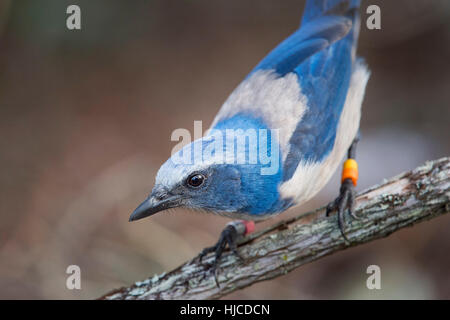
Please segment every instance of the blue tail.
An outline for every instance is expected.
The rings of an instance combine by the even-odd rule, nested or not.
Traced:
[[[317,18],[327,15],[342,15],[347,12],[358,11],[353,9],[359,9],[361,0],[307,0],[302,20],[302,24],[306,23]]]
[[[301,24],[303,26],[316,19],[326,16],[339,16],[349,18],[352,22],[352,28],[348,33],[346,38],[352,42],[356,51],[356,46],[359,35],[360,20],[359,9],[362,0],[307,0]]]

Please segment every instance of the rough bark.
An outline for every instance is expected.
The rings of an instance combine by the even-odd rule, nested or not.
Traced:
[[[363,218],[355,221],[347,218],[346,233],[351,243],[345,241],[338,228],[335,214],[329,217],[321,216],[308,223],[301,220],[305,217],[323,212],[323,208],[276,224],[241,240],[239,251],[244,260],[240,260],[229,252],[225,253],[221,261],[217,276],[220,286],[217,286],[213,275],[208,268],[213,258],[212,254],[205,257],[201,264],[196,257],[171,271],[136,283],[129,287],[120,288],[105,295],[101,299],[215,299],[258,282],[274,278],[287,273],[300,266],[341,250],[387,236],[398,230],[450,212],[450,158],[443,158],[435,161],[430,161],[414,170],[392,178],[359,194],[356,200],[356,213]]]

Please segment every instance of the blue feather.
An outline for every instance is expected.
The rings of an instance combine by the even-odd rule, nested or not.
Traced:
[[[275,160],[279,164],[276,173],[268,175],[261,175],[261,168],[271,165],[262,163],[260,157],[257,158],[257,163],[249,163],[249,142],[246,140],[245,149],[245,156],[246,164],[234,165],[234,169],[238,170],[241,181],[241,186],[239,194],[242,195],[241,203],[246,203],[245,207],[239,209],[237,212],[245,213],[255,215],[264,215],[278,212],[287,205],[286,201],[279,197],[278,186],[282,177],[281,154]],[[275,148],[279,148],[278,144],[274,145],[271,142],[270,131],[263,120],[256,118],[252,115],[239,113],[227,119],[222,120],[214,126],[213,130],[220,130],[225,138],[226,130],[256,130],[257,134],[261,130],[267,130],[267,148],[266,152],[269,157]],[[257,154],[260,155],[260,138],[258,134],[256,150]],[[236,197],[236,193],[223,193],[223,197]],[[228,170],[224,170],[222,174],[227,175]],[[226,177],[222,177],[224,182]],[[237,149],[233,150],[236,154]],[[236,147],[236,139],[234,142]]]
[[[340,12],[347,11],[350,9],[355,9],[359,8],[361,0],[307,0],[305,7],[303,16],[302,21],[302,26],[310,21],[327,14],[339,14]]]
[[[319,19],[311,23],[306,25],[294,33],[280,44],[261,61],[253,70],[250,74],[258,70],[274,69],[281,77],[293,71],[305,60],[315,54],[328,47],[333,43],[343,38],[349,31],[351,27],[351,20],[345,17],[331,16],[327,16]]]

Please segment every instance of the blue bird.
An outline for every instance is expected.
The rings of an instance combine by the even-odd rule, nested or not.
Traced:
[[[237,237],[252,231],[254,224],[246,222],[266,219],[307,201],[317,194],[329,180],[346,154],[349,160],[345,163],[340,195],[327,207],[327,213],[338,210],[338,223],[345,238],[343,213],[348,207],[353,217],[354,187],[357,177],[357,167],[354,159],[363,99],[370,72],[362,59],[355,57],[360,23],[359,12],[360,0],[307,0],[300,28],[269,53],[249,74],[228,98],[216,116],[210,129],[204,137],[193,142],[172,155],[160,168],[151,195],[130,215],[130,222],[169,208],[182,207],[204,211],[242,220],[229,223],[222,233],[216,245],[202,251],[201,256],[209,252],[215,252],[217,262],[227,244],[235,254]]]

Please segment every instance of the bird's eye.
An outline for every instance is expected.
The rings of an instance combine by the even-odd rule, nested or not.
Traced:
[[[188,185],[192,187],[198,187],[202,185],[205,179],[205,177],[201,174],[193,174],[195,175],[191,175],[187,180]]]

